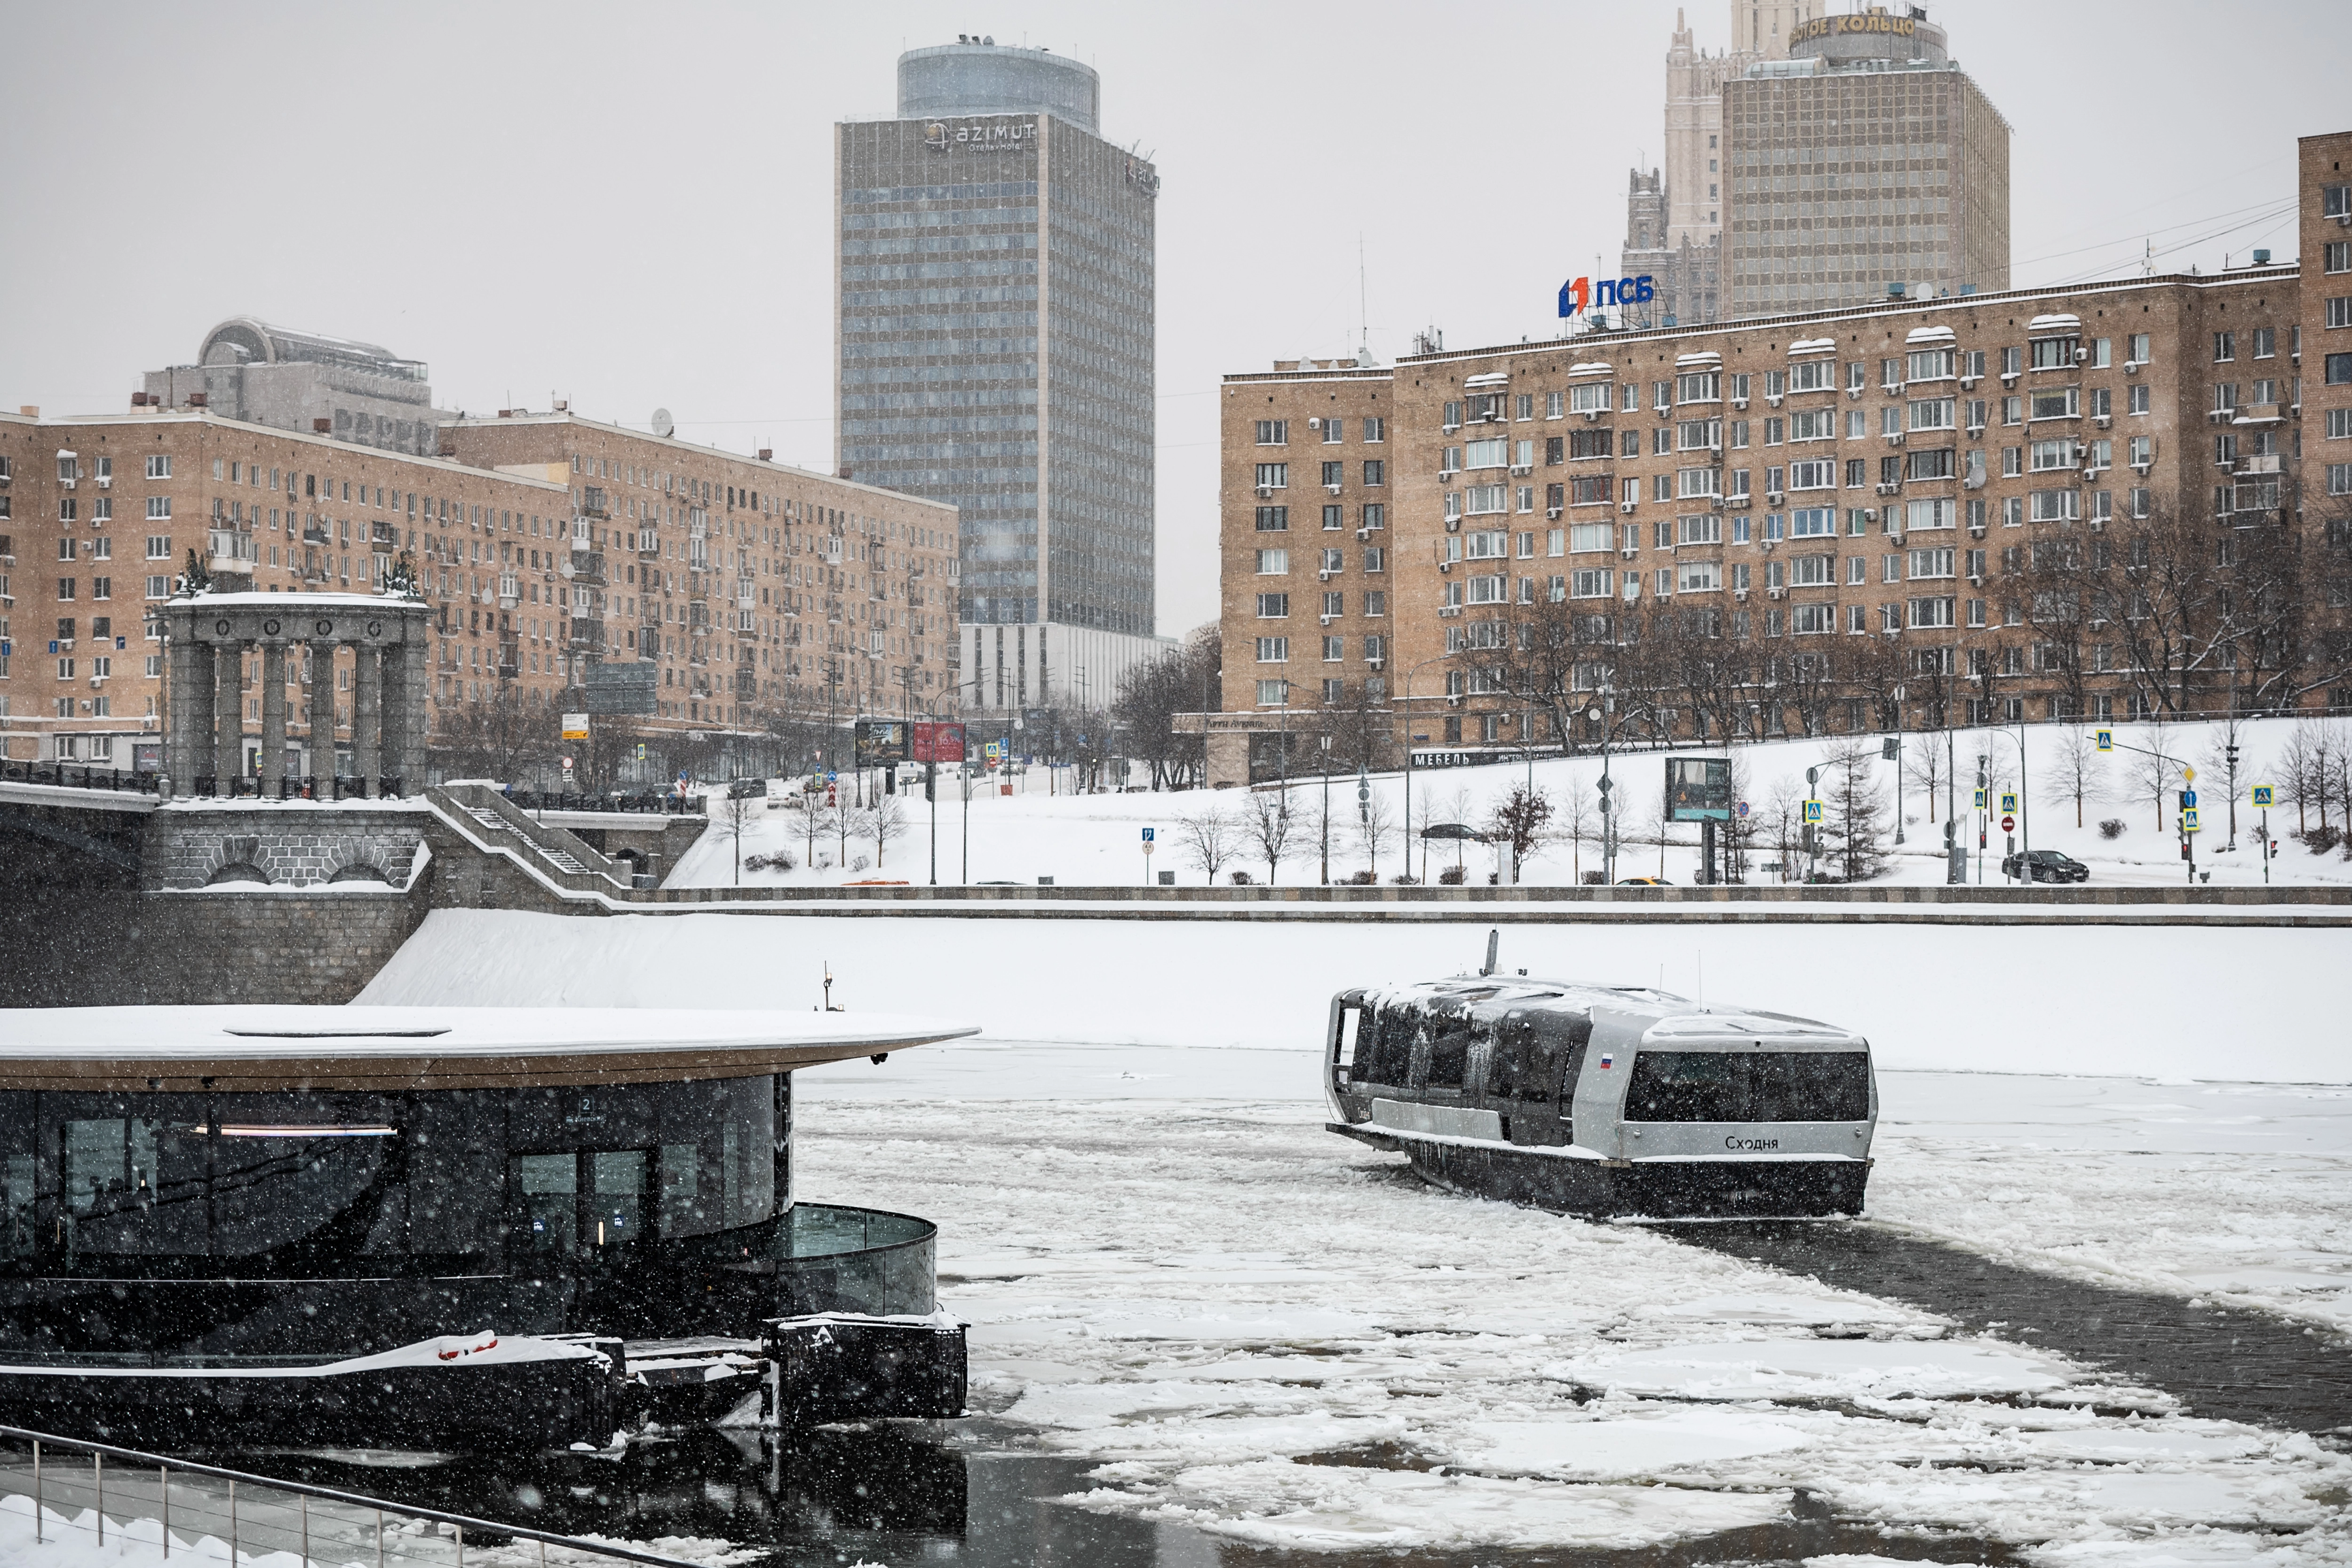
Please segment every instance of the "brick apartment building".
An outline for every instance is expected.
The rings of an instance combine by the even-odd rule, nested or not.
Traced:
[[[334,437],[246,423],[156,399],[126,415],[44,418],[34,409],[0,416],[0,755],[155,769],[166,695],[161,608],[194,552],[205,570],[249,574],[257,592],[375,592],[405,560],[436,616],[429,674],[430,745],[442,753],[499,726],[552,742],[561,711],[580,708],[590,664],[651,662],[659,667],[654,712],[631,723],[654,733],[763,732],[778,715],[955,710],[953,508],[560,414],[445,424],[437,457],[416,457]],[[289,659],[295,772],[321,773],[305,721],[311,669]],[[257,658],[247,676],[247,770],[257,764],[263,706]],[[352,674],[346,658],[332,677],[346,692]]]
[[[1604,705],[1611,734],[1675,738],[2352,705],[2346,625],[2352,457],[2352,132],[2301,142],[2302,263],[1864,306],[1679,330],[1590,332],[1559,342],[1411,355],[1390,369],[1301,361],[1224,380],[1220,490],[1224,715],[1210,720],[1213,778],[1238,778],[1323,729],[1364,734],[1380,763],[1406,744],[1458,750],[1599,739],[1587,710]]]
[[[44,418],[33,408],[0,416],[0,746],[11,760],[59,759],[121,767],[155,767],[164,700],[161,608],[193,552],[207,569],[249,574],[257,592],[347,594],[379,589],[397,560],[411,561],[437,615],[430,692],[436,732],[466,708],[508,692],[532,710],[555,706],[571,668],[554,567],[573,527],[570,490],[564,484],[232,420],[159,404],[127,415]],[[261,743],[258,658],[247,660],[248,769]],[[317,770],[300,698],[292,704],[299,772]],[[289,659],[289,686],[306,687],[316,673]],[[348,661],[334,672],[339,689],[349,690]]]
[[[570,591],[578,650],[611,663],[656,665],[655,711],[638,723],[653,731],[761,735],[776,724],[873,713],[951,714],[959,706],[957,510],[952,506],[778,464],[557,412],[457,420],[441,426],[442,451],[474,468],[536,473],[569,486],[578,519]]]

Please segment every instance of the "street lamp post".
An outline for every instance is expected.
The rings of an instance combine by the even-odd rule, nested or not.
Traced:
[[[1603,684],[1597,692],[1597,700],[1587,711],[1587,718],[1601,724],[1601,749],[1603,770],[1600,784],[1602,833],[1603,884],[1613,885],[1617,841],[1614,812],[1611,797],[1612,785],[1610,771],[1609,743],[1613,727],[1614,704],[1612,689]]]
[[[1899,685],[1894,689],[1895,714],[1896,779],[1896,818],[1895,842],[1898,847],[1906,842],[1906,837],[1902,804],[1903,764],[1902,747],[1905,689]],[[1929,808],[1932,814],[1932,799],[1930,795]]]
[[[1319,748],[1322,753],[1322,778],[1323,791],[1321,818],[1321,882],[1328,886],[1329,882],[1328,851],[1329,847],[1329,752],[1331,748],[1331,736],[1327,731],[1319,736]]]
[[[1434,663],[1444,662],[1451,654],[1442,654],[1423,660],[1409,668],[1406,675],[1404,701],[1405,707],[1405,760],[1403,795],[1403,828],[1408,837],[1407,858],[1409,875],[1411,864],[1410,847],[1412,833],[1411,802],[1412,780],[1412,708],[1413,680],[1420,669]],[[1426,881],[1426,846],[1424,841],[1423,861],[1423,880]]]

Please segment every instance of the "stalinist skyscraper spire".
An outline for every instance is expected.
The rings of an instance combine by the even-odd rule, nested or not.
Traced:
[[[1666,59],[1664,154],[1659,168],[1631,173],[1627,233],[1621,265],[1625,275],[1649,274],[1656,279],[1655,299],[1631,325],[1691,324],[1719,320],[1725,313],[1720,283],[1721,237],[1726,180],[1722,130],[1722,86],[1757,60],[1785,58],[1792,28],[1820,15],[1824,0],[1730,0],[1732,49],[1710,54],[1697,47],[1685,11],[1680,8]]]

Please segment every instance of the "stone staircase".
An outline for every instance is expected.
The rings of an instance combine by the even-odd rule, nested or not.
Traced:
[[[507,849],[540,878],[567,890],[625,898],[635,895],[633,874],[627,864],[606,857],[565,829],[542,823],[512,805],[497,787],[484,783],[457,782],[430,788],[426,796],[448,822],[485,847]]]

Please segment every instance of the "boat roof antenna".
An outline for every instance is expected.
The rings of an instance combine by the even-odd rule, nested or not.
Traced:
[[[1479,972],[1482,977],[1490,976],[1496,971],[1499,929],[1490,929],[1486,949],[1485,965]]]

